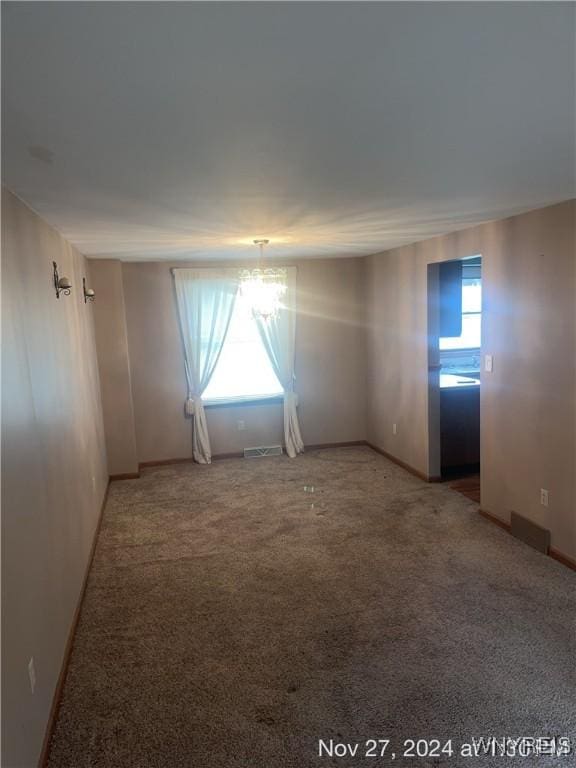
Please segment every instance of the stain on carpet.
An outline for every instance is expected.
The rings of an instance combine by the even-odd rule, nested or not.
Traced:
[[[294,460],[283,457],[222,460],[209,466],[177,465],[145,470],[140,479],[112,483],[93,563],[50,752],[49,768],[305,768],[324,765],[387,765],[389,761],[364,757],[366,739],[392,739],[397,765],[504,766],[502,758],[401,758],[404,739],[452,739],[455,749],[474,736],[566,735],[574,739],[576,574],[522,544],[479,516],[476,504],[442,484],[427,485],[366,447],[310,451]],[[355,758],[318,758],[318,739],[361,744]],[[540,757],[538,767],[570,764],[562,759]]]

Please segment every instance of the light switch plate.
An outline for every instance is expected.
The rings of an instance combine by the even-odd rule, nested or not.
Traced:
[[[484,360],[484,370],[487,372],[492,372],[493,370],[493,357],[494,356],[486,354]]]

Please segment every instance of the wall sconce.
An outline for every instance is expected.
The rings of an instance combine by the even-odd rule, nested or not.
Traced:
[[[83,277],[83,288],[84,300],[86,304],[88,300],[93,301],[94,301],[95,295],[95,294],[94,290],[90,288],[86,288],[86,279],[87,278]]]
[[[57,263],[53,261],[53,276],[54,286],[57,298],[59,298],[61,293],[63,293],[70,296],[72,284],[68,277],[59,277]]]

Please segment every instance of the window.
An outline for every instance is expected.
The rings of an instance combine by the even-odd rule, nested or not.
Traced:
[[[250,297],[239,291],[235,304],[228,333],[217,365],[209,384],[203,395],[203,401],[208,404],[233,400],[250,400],[283,395],[283,391],[269,360],[252,314]]]
[[[481,343],[481,277],[463,277],[462,282],[462,334],[458,337],[441,337],[439,341],[440,350],[480,349]]]

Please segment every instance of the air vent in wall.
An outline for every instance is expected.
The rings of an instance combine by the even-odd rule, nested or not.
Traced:
[[[274,456],[281,455],[283,451],[281,445],[275,446],[265,446],[249,448],[244,448],[244,458],[252,458],[266,456]]]
[[[514,512],[511,512],[511,534],[544,554],[548,554],[550,543],[550,531],[542,527]]]

